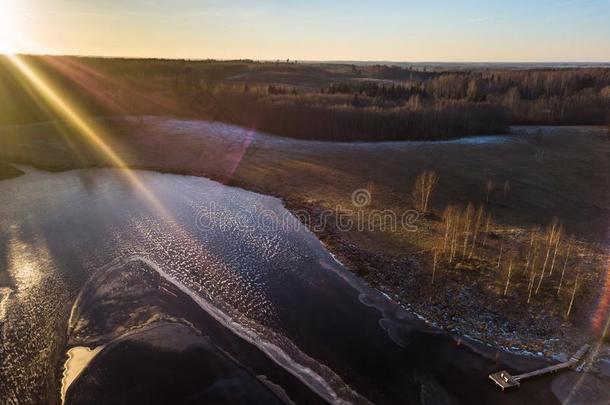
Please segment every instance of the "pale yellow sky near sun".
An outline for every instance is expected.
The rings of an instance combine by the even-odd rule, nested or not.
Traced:
[[[329,2],[313,1],[305,5],[300,2],[272,0],[263,1],[141,0],[124,1],[114,0],[0,0],[0,52],[182,58],[231,58],[323,60],[453,61],[610,61],[610,0],[556,1],[552,0],[503,2],[473,0],[460,2],[438,1],[425,5],[413,1],[351,2],[343,1]]]

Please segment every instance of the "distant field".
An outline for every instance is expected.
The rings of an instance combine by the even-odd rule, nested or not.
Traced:
[[[610,68],[610,63],[598,62],[499,62],[410,62],[388,61],[337,61],[334,63],[347,64],[354,64],[362,66],[381,65],[396,66],[404,68],[411,68],[420,70],[445,71],[459,71],[496,70],[510,70],[545,69],[565,69],[588,68]]]
[[[607,122],[610,109],[610,69],[602,64],[585,67],[544,65],[418,64],[317,63],[234,61],[205,61],[60,57],[23,57],[32,67],[85,113],[91,116],[160,116],[204,119],[224,122],[293,138],[342,141],[365,140],[373,141],[414,139],[431,140],[476,135],[505,133],[510,125],[601,125]],[[56,118],[53,111],[41,104],[37,93],[26,86],[24,91],[20,74],[4,57],[0,57],[0,124],[9,124],[48,121]]]

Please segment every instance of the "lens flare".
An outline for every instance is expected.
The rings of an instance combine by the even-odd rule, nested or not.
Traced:
[[[0,53],[8,54],[14,52],[13,45],[13,41],[14,43],[12,32],[14,32],[14,27],[12,23],[13,19],[9,16],[5,15],[3,10],[0,14]]]
[[[60,96],[60,93],[56,90],[37,72],[22,58],[17,55],[8,55],[8,58],[29,83],[36,90],[49,106],[54,110],[68,123],[97,148],[110,160],[112,164],[121,169],[128,179],[147,199],[160,215],[169,218],[169,214],[156,197],[144,185],[116,152],[104,140],[92,124],[87,122],[74,106]]]
[[[610,317],[610,256],[608,256],[608,262],[606,266],[605,276],[605,280],[602,285],[602,293],[592,317],[592,325],[595,331],[599,333],[606,334],[608,333],[608,324]]]
[[[16,52],[15,48],[17,36],[19,32],[18,21],[18,14],[13,0],[0,0],[0,54],[4,53],[5,54]]]

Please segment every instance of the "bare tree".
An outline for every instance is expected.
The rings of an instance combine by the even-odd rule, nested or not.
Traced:
[[[534,251],[534,245],[535,239],[537,232],[537,228],[535,228],[531,230],[530,242],[526,259],[526,264],[524,270],[524,274],[528,274],[527,273],[529,267],[532,262],[532,255]]]
[[[500,246],[498,259],[497,264],[497,268],[499,269],[500,267],[503,250],[504,243],[505,237],[505,236],[503,233],[501,240]]]
[[[443,242],[443,247],[442,249],[443,253],[446,252],[447,246],[450,241],[450,237],[453,223],[453,218],[455,209],[452,205],[448,205],[443,213],[443,217],[445,222],[445,232]]]
[[[482,244],[482,245],[484,248],[486,247],[486,243],[489,232],[490,227],[492,218],[491,219],[491,214],[488,214],[486,220],[485,230],[484,234],[484,238]]]
[[[503,197],[506,199],[510,190],[510,184],[509,180],[506,180],[504,184],[503,191]]]
[[[538,258],[538,244],[535,243],[534,245],[534,249],[532,255],[530,270],[530,273],[534,273],[535,271],[536,262]]]
[[[551,264],[551,266],[549,272],[549,276],[552,276],[553,272],[559,247],[562,234],[562,228],[560,225],[555,236],[555,245],[553,257]]]
[[[565,274],[566,269],[570,254],[573,241],[572,237],[571,239],[570,237],[566,254],[562,271],[558,287],[557,294],[558,295],[559,295],[561,290]]]
[[[494,184],[492,180],[490,179],[488,179],[486,183],[486,202],[489,203],[491,193],[492,193],[494,188]]]
[[[545,273],[552,246],[553,246],[556,237],[556,233],[558,230],[558,221],[555,217],[553,220],[546,239],[546,254],[545,258],[538,283],[535,293],[538,293],[542,283]]]
[[[506,296],[507,295],[510,282],[512,274],[513,262],[513,256],[511,255],[508,268],[508,272],[507,279],[505,287],[504,294],[502,295]]]
[[[463,259],[466,255],[467,246],[469,237],[471,221],[471,217],[473,214],[474,209],[473,204],[469,202],[467,206],[465,214],[464,233],[464,238],[462,256]]]
[[[471,258],[475,250],[478,233],[480,229],[482,219],[484,210],[484,206],[482,204],[479,208],[474,227],[473,236],[472,246],[470,251],[469,258]]]
[[[578,286],[579,276],[581,274],[577,273],[571,298],[569,306],[567,312],[566,317],[569,317],[573,306],[574,301]]]
[[[449,262],[451,263],[455,257],[457,248],[457,244],[458,234],[459,229],[461,220],[461,212],[457,209],[454,215],[453,226],[451,241],[450,254],[450,258]]]
[[[528,298],[527,303],[528,305],[531,301],[532,292],[535,281],[536,275],[537,274],[533,271],[532,271],[528,289]]]
[[[415,200],[416,206],[420,211],[425,213],[428,212],[428,207],[430,198],[436,187],[438,179],[438,177],[434,171],[424,171],[417,177],[414,188],[413,195]]]
[[[438,257],[438,251],[436,248],[434,251],[433,259],[433,263],[432,280],[432,284],[434,284]]]

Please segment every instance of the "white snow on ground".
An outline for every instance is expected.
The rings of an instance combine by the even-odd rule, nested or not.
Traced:
[[[518,140],[518,138],[508,135],[490,135],[472,136],[448,140],[426,141],[393,141],[371,142],[358,141],[352,142],[332,142],[309,140],[300,140],[271,135],[266,133],[234,125],[217,122],[201,120],[186,120],[158,117],[146,117],[145,122],[169,135],[173,135],[207,137],[211,136],[219,140],[224,140],[232,142],[240,142],[253,141],[260,147],[287,147],[315,145],[332,143],[341,145],[347,148],[357,148],[374,146],[381,147],[389,147],[393,148],[400,147],[441,144],[485,145],[490,144],[500,144]]]

